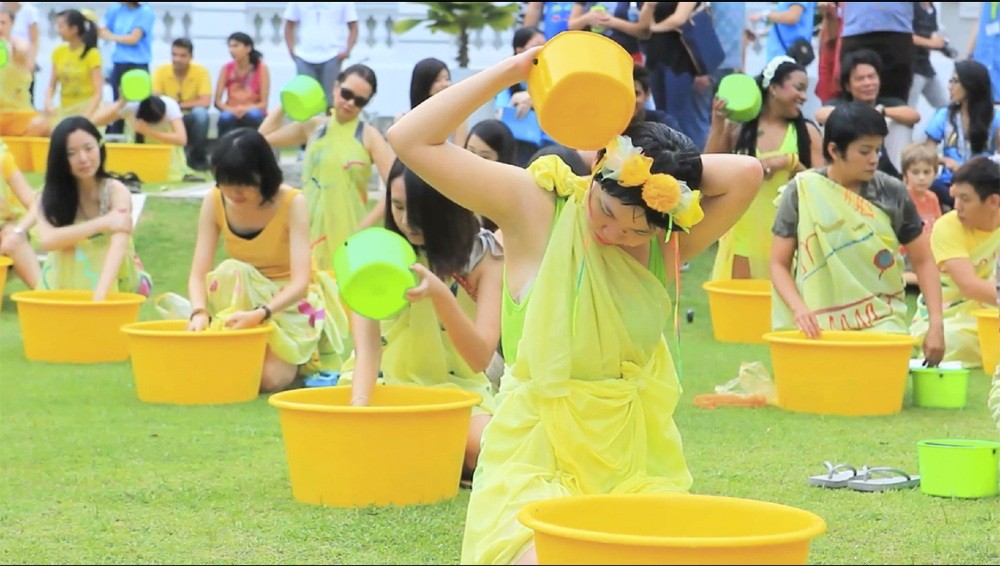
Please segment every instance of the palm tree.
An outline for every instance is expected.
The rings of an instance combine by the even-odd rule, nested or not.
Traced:
[[[518,2],[499,5],[489,2],[417,2],[427,6],[427,15],[422,18],[409,18],[398,21],[394,26],[395,33],[404,33],[423,23],[427,24],[432,33],[440,31],[457,36],[459,49],[457,60],[460,68],[467,68],[469,63],[469,32],[489,27],[498,31],[506,30],[514,24],[515,16],[519,9]]]

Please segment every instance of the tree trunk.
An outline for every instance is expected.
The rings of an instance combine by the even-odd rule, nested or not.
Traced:
[[[461,28],[458,38],[459,45],[458,62],[460,68],[468,68],[469,62],[469,36],[467,28]]]

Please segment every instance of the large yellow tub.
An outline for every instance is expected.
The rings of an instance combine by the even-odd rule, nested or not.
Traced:
[[[17,304],[18,316],[23,342],[25,356],[28,360],[63,363],[96,363],[125,361],[128,357],[128,350],[121,327],[125,324],[135,321],[145,297],[134,293],[109,293],[106,300],[97,302],[92,299],[93,292],[84,290],[34,290],[15,293],[11,298]]]
[[[130,323],[122,327],[128,346],[138,399],[146,402],[189,405],[237,403],[253,400],[258,396],[267,340],[274,327],[269,324],[260,327],[236,330],[189,332],[186,319]]]
[[[977,317],[978,335],[984,374],[991,375],[1000,363],[1000,310],[993,308],[973,311],[973,315]]]
[[[705,282],[702,286],[708,293],[709,305],[714,337],[718,341],[732,343],[764,343],[763,335],[772,330],[771,295],[771,284],[770,280],[750,279],[731,279]]]
[[[105,167],[106,171],[121,174],[133,172],[145,183],[154,182],[164,182],[168,181],[171,160],[175,146],[164,144],[156,144],[146,143],[140,144],[110,142],[106,144],[107,156]]]
[[[50,140],[48,137],[25,137],[29,146],[31,157],[32,167],[31,171],[36,172],[45,172],[47,169]]]
[[[5,145],[7,149],[13,156],[17,165],[19,170],[25,173],[34,171],[30,141],[35,138],[19,136],[14,137],[10,136],[4,136],[0,141]],[[37,138],[40,139],[48,139],[46,138]]]
[[[6,256],[0,256],[0,310],[2,306],[4,294],[3,293],[8,275],[9,270],[13,264],[13,260]]]
[[[778,504],[746,499],[677,493],[673,494],[612,495],[576,496],[538,501],[527,505],[518,515],[519,521],[533,530],[535,546],[540,564],[807,564],[810,540],[826,532],[826,523],[822,518],[807,511]]]
[[[375,387],[369,407],[349,406],[351,386],[308,388],[281,392],[269,397],[269,403],[278,408],[294,498],[300,502],[347,508],[390,505],[428,504],[455,497],[459,486],[472,407],[480,402],[479,396],[459,389],[379,385]]]
[[[906,335],[869,332],[823,331],[821,338],[813,340],[797,330],[766,333],[764,338],[770,345],[778,407],[797,412],[854,416],[892,415],[901,410],[909,370],[909,362],[916,339]]]

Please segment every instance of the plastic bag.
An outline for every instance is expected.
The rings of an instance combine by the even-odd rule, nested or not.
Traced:
[[[724,384],[715,387],[716,394],[731,393],[748,396],[757,395],[762,395],[770,405],[776,404],[776,392],[774,384],[765,366],[759,361],[741,363],[738,376]]]
[[[177,319],[186,320],[190,319],[192,309],[190,301],[184,297],[172,292],[168,292],[158,295],[154,300],[154,306],[156,310],[164,319],[169,320]]]

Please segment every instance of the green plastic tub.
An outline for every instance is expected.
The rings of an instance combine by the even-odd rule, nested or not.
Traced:
[[[917,444],[920,474],[921,478],[920,488],[923,493],[935,496],[957,498],[972,498],[995,497],[1000,491],[1000,442],[983,440],[951,439],[920,440]]]

